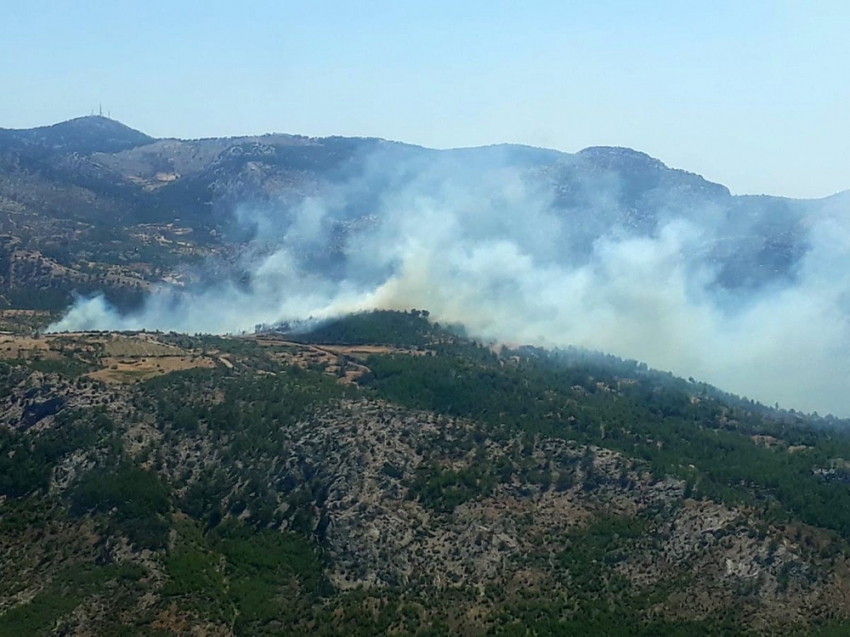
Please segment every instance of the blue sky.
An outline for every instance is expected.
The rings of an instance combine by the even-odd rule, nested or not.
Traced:
[[[319,1],[171,2],[0,0],[0,127],[32,127],[87,114],[100,105],[122,122],[156,136],[198,137],[271,132],[376,136],[438,147],[518,142],[573,152],[590,145],[627,145],[729,186],[735,193],[762,193],[806,197],[824,196],[850,188],[850,1],[679,0],[507,1],[492,0],[339,2]]]

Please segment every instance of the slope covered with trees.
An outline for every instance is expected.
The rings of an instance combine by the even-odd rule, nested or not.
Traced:
[[[181,634],[194,630],[212,634],[598,634],[621,635],[760,634],[840,634],[847,630],[850,556],[850,443],[845,422],[782,412],[627,361],[578,350],[552,351],[477,343],[430,322],[425,312],[362,314],[321,326],[314,334],[266,333],[240,339],[172,334],[68,335],[16,341],[0,367],[0,530],[0,634]]]

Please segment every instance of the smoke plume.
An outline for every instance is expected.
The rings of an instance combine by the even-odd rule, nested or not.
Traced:
[[[516,150],[493,148],[439,154],[423,151],[404,158],[391,151],[375,152],[326,187],[321,195],[293,205],[243,206],[235,214],[255,235],[241,265],[250,275],[249,282],[227,282],[177,293],[166,287],[150,295],[141,311],[122,316],[101,297],[80,299],[52,330],[135,329],[233,333],[290,320],[331,317],[358,310],[423,308],[437,321],[463,324],[474,337],[548,346],[577,345],[635,359],[772,404],[850,416],[850,207],[846,196],[811,203],[731,197],[726,190],[627,151],[572,156],[556,161],[530,156],[517,160]],[[649,186],[637,188],[630,162],[650,176]]]

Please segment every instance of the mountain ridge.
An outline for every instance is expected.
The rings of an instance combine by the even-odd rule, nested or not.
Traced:
[[[648,167],[671,170],[699,177],[712,186],[726,187],[719,183],[709,181],[701,175],[682,168],[671,167],[663,161],[639,150],[628,147],[599,145],[586,147],[574,152],[516,143],[496,143],[477,146],[445,148],[439,149],[385,138],[360,136],[348,137],[335,135],[325,136],[308,136],[295,133],[272,132],[255,135],[212,136],[196,138],[168,137],[159,138],[150,136],[119,121],[100,115],[88,115],[48,125],[30,128],[0,128],[0,143],[4,137],[15,137],[59,149],[65,148],[61,140],[69,136],[71,140],[64,143],[69,145],[83,137],[123,133],[128,139],[124,141],[104,139],[99,142],[110,146],[108,150],[86,150],[87,154],[120,152],[146,146],[157,142],[196,143],[212,142],[236,145],[253,142],[290,140],[295,144],[313,144],[327,140],[344,140],[376,143],[383,143],[439,153],[444,152],[450,153],[482,151],[490,149],[512,149],[560,158],[575,157],[588,157],[613,166],[619,159],[635,165],[638,161]],[[758,193],[747,193],[735,196],[746,197],[750,196],[769,197],[799,201],[820,201],[850,191],[849,189],[816,198],[798,198]],[[53,137],[53,143],[46,144]]]
[[[87,154],[98,152],[115,152],[151,143],[153,138],[118,121],[99,115],[92,115],[72,119],[50,125],[26,129],[0,129],[0,140],[14,141],[27,145],[44,146],[57,150]]]

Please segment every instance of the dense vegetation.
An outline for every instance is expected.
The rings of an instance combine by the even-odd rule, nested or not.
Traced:
[[[400,347],[420,347],[433,342],[436,337],[451,338],[451,334],[425,321],[429,315],[428,311],[397,312],[377,310],[369,313],[360,313],[339,319],[333,319],[325,322],[305,333],[296,332],[288,335],[292,340],[307,342],[346,345],[365,345],[378,343]]]
[[[639,471],[684,480],[684,497],[756,510],[760,526],[747,532],[767,535],[769,525],[807,523],[827,532],[806,550],[827,564],[850,552],[850,440],[841,423],[775,410],[629,362],[586,352],[495,349],[467,340],[429,322],[425,312],[363,314],[323,326],[300,340],[330,344],[388,344],[400,349],[394,353],[369,356],[355,384],[340,384],[337,375],[286,360],[287,346],[253,340],[162,334],[162,343],[231,357],[232,365],[168,373],[109,392],[100,405],[80,409],[54,403],[53,425],[37,431],[18,426],[0,428],[0,525],[6,548],[32,545],[29,533],[38,528],[56,546],[45,560],[44,581],[29,603],[2,607],[0,634],[48,634],[70,625],[72,611],[110,596],[113,611],[96,626],[101,634],[162,634],[189,620],[203,626],[225,626],[238,634],[453,634],[465,623],[458,610],[484,604],[494,610],[476,625],[481,631],[506,635],[543,634],[672,635],[745,633],[748,620],[737,603],[718,615],[693,619],[659,617],[653,610],[687,580],[666,581],[640,589],[616,570],[635,554],[654,551],[669,509],[650,507],[636,514],[605,514],[559,535],[539,540],[539,550],[512,558],[515,567],[549,570],[555,588],[545,594],[494,583],[481,590],[459,585],[439,590],[390,582],[376,588],[335,589],[326,574],[336,558],[328,534],[332,521],[325,504],[339,477],[328,470],[334,452],[311,425],[355,401],[381,400],[437,415],[435,433],[419,435],[414,445],[421,460],[414,470],[401,460],[379,462],[379,479],[441,520],[452,520],[465,505],[483,501],[507,486],[528,494],[629,490]],[[12,401],[31,373],[47,374],[82,391],[98,387],[83,375],[93,363],[72,359],[15,359],[0,366],[0,393]],[[594,449],[615,449],[627,460],[613,477],[597,468]],[[0,589],[3,601],[26,589],[12,577]],[[799,630],[841,631],[843,624],[821,621]],[[123,542],[137,559],[116,559],[115,547]],[[182,619],[166,628],[167,608],[179,608]],[[563,453],[541,444],[548,440],[569,442]],[[161,601],[141,609],[138,600],[149,593]],[[783,578],[814,577],[788,567]],[[28,550],[14,548],[24,564]],[[360,444],[355,452],[369,454],[368,445]]]

